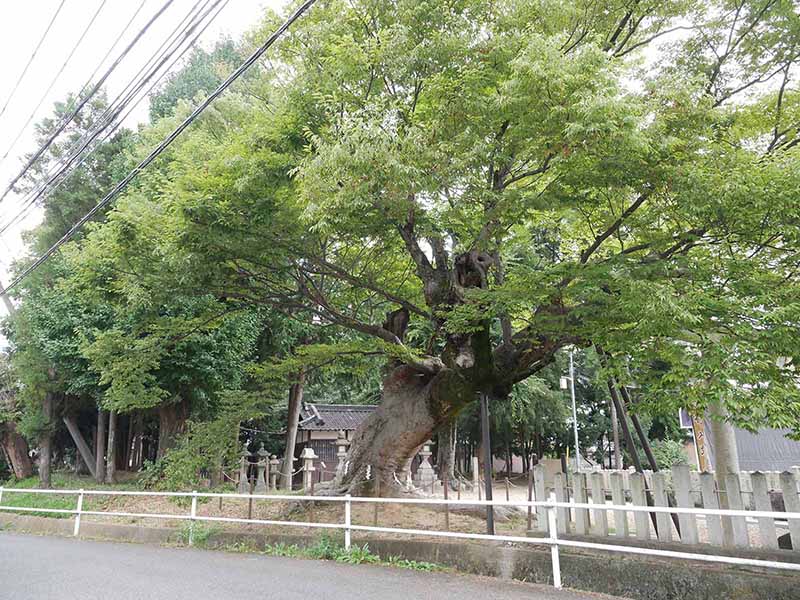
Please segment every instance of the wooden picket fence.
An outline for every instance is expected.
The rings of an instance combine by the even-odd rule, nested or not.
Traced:
[[[678,542],[689,545],[705,544],[726,547],[779,549],[779,537],[790,532],[795,551],[800,551],[800,520],[780,521],[780,507],[787,512],[800,512],[800,494],[798,490],[798,475],[793,472],[728,474],[725,480],[726,490],[719,489],[713,473],[694,473],[686,466],[676,466],[669,471],[643,474],[619,471],[602,471],[563,474],[559,472],[548,478],[544,468],[535,466],[533,476],[534,495],[536,499],[548,498],[552,491],[558,502],[668,507],[771,511],[777,513],[775,518],[752,518],[741,516],[700,515],[683,513],[672,515],[663,511],[650,516],[646,512],[562,507],[558,509],[558,533],[666,542]],[[537,508],[536,529],[543,533],[549,532],[545,509]]]

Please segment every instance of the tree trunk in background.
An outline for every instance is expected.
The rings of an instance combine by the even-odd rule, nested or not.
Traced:
[[[29,454],[29,448],[25,438],[20,435],[16,429],[16,425],[12,422],[8,422],[0,426],[0,443],[7,458],[10,466],[14,475],[18,479],[24,479],[32,476],[33,472],[33,466]]]
[[[156,460],[161,459],[165,455],[167,451],[175,447],[179,435],[185,431],[186,423],[189,413],[189,403],[183,399],[179,399],[178,401],[162,405],[158,407],[159,422],[159,439]]]
[[[291,385],[289,392],[286,437],[285,443],[284,458],[282,469],[282,487],[287,490],[291,490],[292,476],[294,462],[293,461],[297,437],[300,412],[303,400],[305,376],[305,371],[301,370],[298,374],[298,381]]]
[[[613,449],[614,463],[614,468],[618,470],[623,469],[622,456],[621,451],[619,431],[619,423],[616,409],[613,402],[610,402],[610,412],[612,428]]]
[[[114,483],[116,472],[116,447],[117,425],[117,412],[112,410],[109,414],[108,425],[107,461],[106,464],[106,483]]]
[[[739,473],[740,469],[738,453],[734,429],[728,420],[729,415],[722,399],[710,403],[709,411],[713,418],[710,421],[714,468],[720,500],[720,509],[730,509],[727,491],[726,475],[730,473]],[[731,518],[722,517],[723,536],[726,544],[733,544],[733,532]]]
[[[107,434],[106,433],[107,413],[98,407],[97,423],[96,444],[95,453],[96,457],[95,472],[95,482],[102,483],[105,479],[105,461]]]
[[[63,420],[75,444],[79,454],[76,458],[76,473],[80,472],[82,464],[85,464],[94,478],[95,470],[96,458],[80,431],[76,419],[71,415],[64,415]]]
[[[51,488],[51,469],[53,426],[53,417],[54,395],[52,392],[46,392],[42,405],[42,411],[44,422],[44,427],[39,439],[39,484],[41,488]]]
[[[126,421],[128,422],[125,451],[123,463],[125,470],[132,469],[133,448],[135,435],[135,416],[131,413]]]

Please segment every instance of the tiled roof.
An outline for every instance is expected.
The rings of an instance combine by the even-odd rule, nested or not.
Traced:
[[[304,430],[355,430],[377,407],[373,405],[341,405],[305,403],[301,411],[299,429]]]

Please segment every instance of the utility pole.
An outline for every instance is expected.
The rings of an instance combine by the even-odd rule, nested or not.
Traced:
[[[485,499],[490,502],[493,499],[492,494],[492,456],[490,435],[489,418],[488,395],[484,392],[480,392],[480,405],[481,427],[483,451],[484,472],[485,494]],[[491,535],[495,534],[493,506],[487,504],[486,511],[487,534]]]
[[[7,310],[8,315],[11,316],[15,315],[16,310],[13,304],[5,291],[5,287],[1,280],[0,283],[0,289],[4,290],[0,295]]]

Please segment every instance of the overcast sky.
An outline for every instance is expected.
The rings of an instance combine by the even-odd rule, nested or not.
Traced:
[[[41,98],[103,0],[65,0],[64,5],[0,120],[0,158],[4,155]],[[21,156],[35,149],[32,141],[33,124],[50,114],[54,102],[79,89],[88,79],[140,5],[142,0],[106,0],[93,25],[20,139],[0,166],[0,193],[21,167]],[[0,110],[2,108],[57,8],[62,0],[5,0],[0,7],[0,54],[3,58],[0,68]],[[174,0],[172,4],[139,41],[105,83],[108,95],[112,99],[122,90],[195,4],[197,0]],[[266,7],[279,8],[285,0],[230,0],[215,21],[205,32],[199,43],[206,47],[227,34],[235,39],[258,22]],[[26,220],[4,233],[0,239],[0,283],[9,284],[8,267],[13,258],[24,252],[20,232],[35,226],[41,216],[35,210]],[[164,5],[166,0],[145,0],[144,6],[101,70],[101,75],[150,18]],[[0,203],[0,223],[4,223],[19,211],[21,199],[11,194]],[[125,123],[132,127],[146,119],[148,106],[144,100]],[[6,313],[0,302],[0,317]]]

